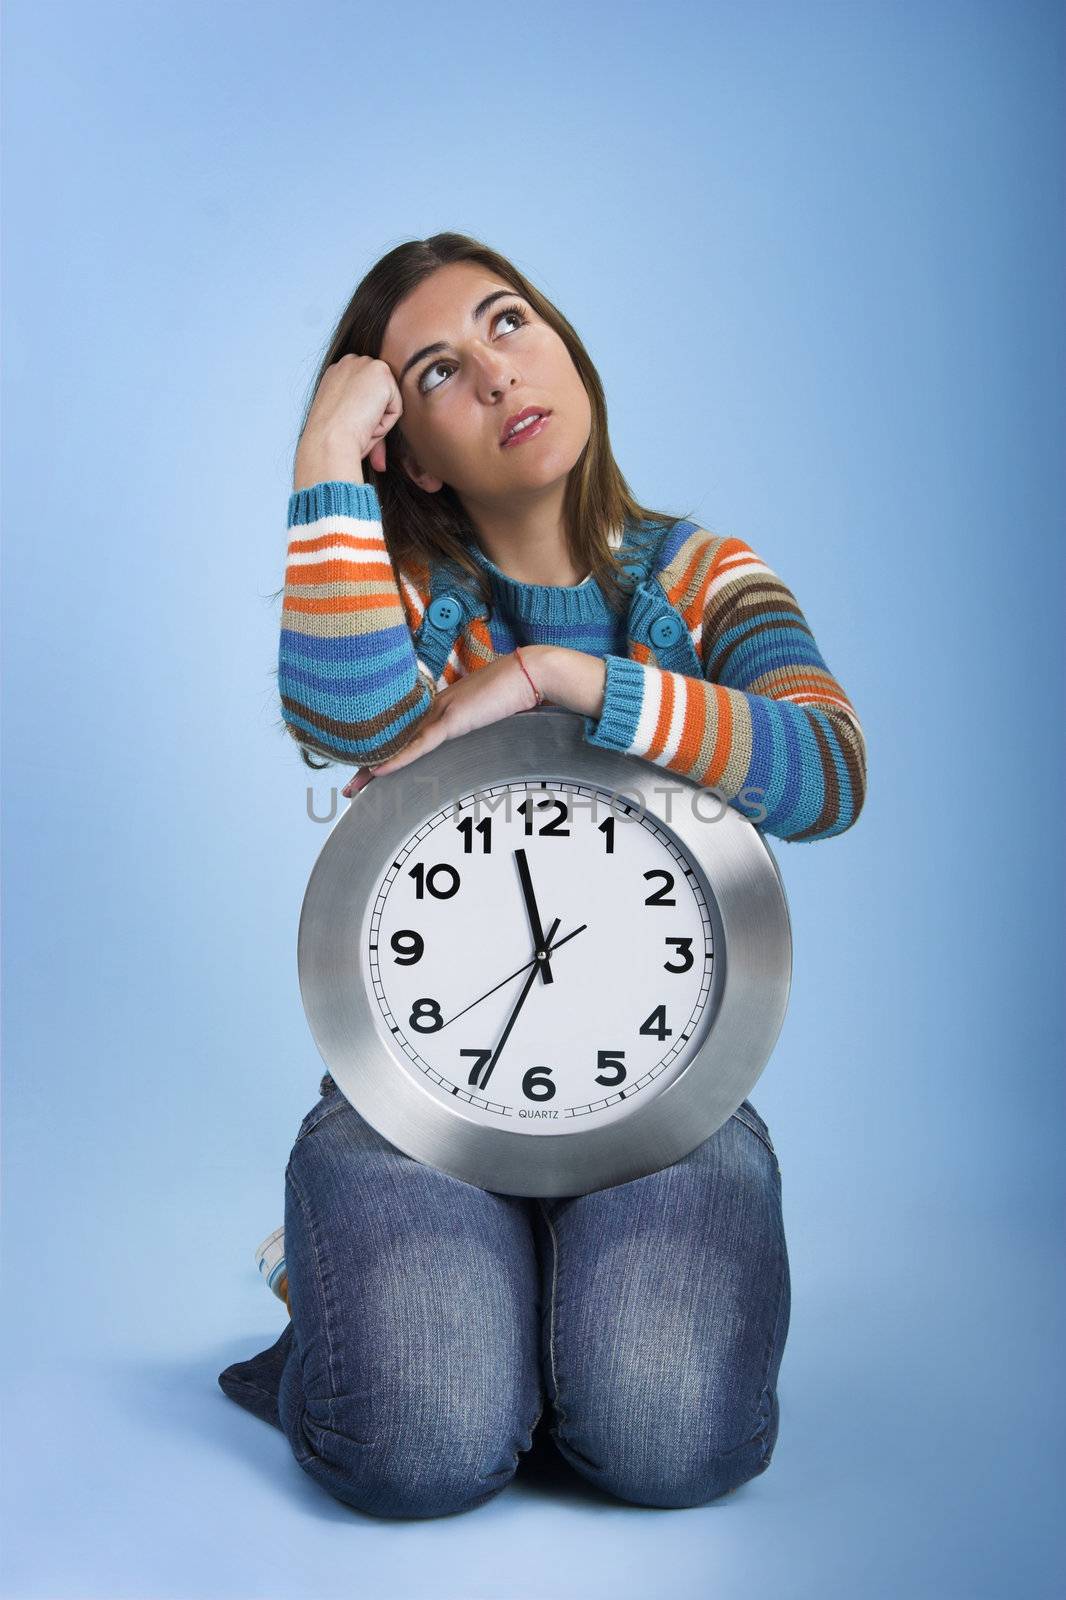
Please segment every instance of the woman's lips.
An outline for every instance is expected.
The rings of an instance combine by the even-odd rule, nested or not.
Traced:
[[[522,428],[515,434],[509,435],[500,448],[505,449],[515,447],[528,439],[538,435],[551,420],[551,413],[547,413],[534,422]]]

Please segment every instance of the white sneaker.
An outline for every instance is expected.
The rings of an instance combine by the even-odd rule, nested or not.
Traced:
[[[256,1248],[254,1257],[257,1268],[270,1290],[288,1306],[287,1287],[287,1277],[284,1242],[284,1226],[279,1226]]]

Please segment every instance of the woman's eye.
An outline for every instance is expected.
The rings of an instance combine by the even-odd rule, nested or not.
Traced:
[[[443,369],[451,369],[455,364],[444,360],[434,363],[424,371],[420,378],[418,387],[422,393],[428,393],[441,385],[441,383],[427,383],[427,379],[434,373],[438,373]],[[495,319],[496,324],[507,318],[513,318],[520,327],[526,323],[527,318],[524,312],[517,306],[500,311]],[[506,331],[511,332],[516,330],[511,329]]]
[[[439,386],[438,384],[427,384],[426,380],[431,374],[440,370],[440,368],[450,365],[445,362],[437,362],[432,367],[427,368],[420,381],[419,386],[423,393],[428,393],[430,390]]]

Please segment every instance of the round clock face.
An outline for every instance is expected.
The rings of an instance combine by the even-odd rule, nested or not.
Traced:
[[[478,1122],[532,1134],[586,1129],[626,1117],[672,1083],[696,1053],[712,1022],[724,969],[715,963],[718,914],[706,880],[672,831],[660,819],[596,783],[537,778],[489,785],[445,805],[390,854],[366,903],[359,941],[362,976],[375,1029],[396,1061],[429,1092]]]

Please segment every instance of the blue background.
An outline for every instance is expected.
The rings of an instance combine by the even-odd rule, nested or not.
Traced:
[[[4,12],[4,994],[3,1153],[4,1595],[20,1597],[331,1597],[455,1600],[645,1596],[1041,1597],[1062,1584],[1062,1055],[1064,13],[1058,4],[929,3],[485,6],[204,3],[80,5],[9,0]],[[253,1248],[283,1217],[283,1165],[322,1068],[300,1006],[294,954],[302,893],[327,830],[306,815],[307,771],[278,723],[274,671],[294,433],[329,330],[360,276],[387,248],[446,228],[475,233],[512,257],[572,319],[602,372],[617,457],[639,498],[748,541],[794,590],[867,732],[870,798],[855,830],[817,845],[774,844],[793,912],[796,966],[786,1027],[754,1095],[780,1155],[794,1291],[772,1468],[719,1505],[655,1515],[597,1496],[572,1475],[548,1493],[518,1482],[475,1514],[436,1521],[384,1523],[340,1506],[300,1471],[283,1437],[221,1395],[215,1373],[276,1339],[286,1315],[255,1274]],[[319,812],[354,767],[311,779]]]

